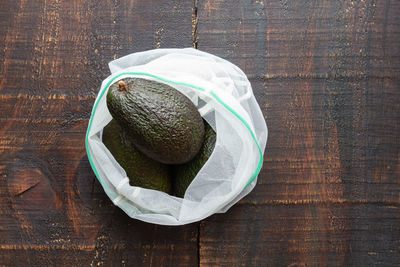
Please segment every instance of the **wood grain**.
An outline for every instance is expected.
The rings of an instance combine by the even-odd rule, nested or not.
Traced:
[[[400,3],[394,0],[378,1],[279,0],[267,1],[222,0],[158,1],[98,1],[90,0],[54,1],[19,0],[0,2],[0,266],[324,266],[397,266],[400,262],[400,101]],[[218,55],[238,65],[248,76],[269,128],[269,137],[263,165],[255,190],[225,214],[215,215],[201,222],[181,227],[163,227],[132,220],[112,204],[95,178],[85,153],[84,137],[93,104],[101,82],[109,74],[107,62],[129,53],[160,47],[187,47],[192,46]]]
[[[200,264],[206,266],[394,266],[400,263],[399,251],[400,229],[400,168],[399,164],[400,138],[400,90],[400,30],[399,24],[400,4],[396,1],[244,1],[199,1],[198,10],[197,44],[199,49],[219,55],[237,64],[249,77],[256,97],[261,106],[269,128],[269,136],[262,169],[256,188],[227,214],[215,216],[200,223]]]
[[[91,109],[102,80],[109,75],[108,62],[129,53],[160,47],[192,47],[192,1],[153,2],[145,1],[22,1],[1,1],[0,6],[0,226],[0,266],[192,266],[198,264],[197,248],[198,226],[194,224],[178,228],[164,227],[139,222],[131,219],[112,204],[95,178],[86,156],[84,138]]]
[[[399,261],[398,249],[399,231],[398,219],[399,207],[391,205],[381,205],[378,209],[375,204],[353,203],[326,205],[304,203],[295,205],[291,204],[259,205],[245,204],[237,205],[225,215],[216,215],[201,223],[200,253],[201,259],[200,265],[207,266],[318,266],[322,265],[335,266],[397,266]],[[323,212],[328,215],[329,220],[321,222],[321,216],[317,215]]]

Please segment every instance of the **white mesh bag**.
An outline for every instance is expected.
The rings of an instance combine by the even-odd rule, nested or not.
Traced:
[[[110,199],[131,217],[147,222],[165,225],[181,225],[201,220],[215,213],[225,212],[234,204],[250,192],[254,187],[263,162],[263,154],[266,144],[268,131],[261,110],[254,97],[251,86],[246,76],[238,67],[227,61],[213,55],[191,48],[183,49],[158,49],[131,54],[110,62],[109,66],[112,74],[103,81],[92,111],[86,136],[87,155],[94,172]],[[214,151],[188,188],[183,199],[158,191],[131,186],[124,170],[117,162],[102,142],[102,130],[112,119],[106,104],[107,90],[112,83],[127,77],[139,77],[167,84],[175,88],[190,98],[206,121],[210,124],[217,134],[217,139]]]

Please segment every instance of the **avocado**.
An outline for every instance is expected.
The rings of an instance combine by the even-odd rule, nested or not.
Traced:
[[[124,129],[133,141],[135,147],[144,154],[153,159],[166,164],[180,164],[185,163],[194,158],[199,151],[204,141],[204,124],[202,118],[194,104],[183,94],[171,86],[161,83],[149,80],[138,78],[126,78],[111,85],[107,94],[107,106],[112,116]]]
[[[150,159],[135,148],[129,138],[114,119],[103,129],[103,134],[102,141],[117,161],[125,171],[130,181],[130,185],[135,186],[162,191],[171,194],[171,183],[169,173],[169,167],[159,162]]]
[[[187,163],[180,165],[173,165],[174,172],[173,170],[174,175],[173,182],[174,194],[179,197],[184,197],[185,192],[187,188],[200,170],[207,161],[211,155],[215,147],[216,141],[216,134],[212,127],[208,123],[204,121],[205,125],[205,137],[203,145],[199,152],[194,159]]]

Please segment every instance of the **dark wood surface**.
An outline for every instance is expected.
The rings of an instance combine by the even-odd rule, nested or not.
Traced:
[[[197,0],[185,1],[103,1],[87,0],[55,1],[17,1],[3,0],[0,4],[0,266],[400,266],[400,2],[395,0],[370,1],[292,1],[284,0],[262,1]],[[256,189],[226,213],[214,215],[201,222],[179,227],[158,226],[130,219],[108,199],[91,170],[84,147],[84,137],[93,104],[101,82],[109,74],[107,62],[129,53],[160,47],[187,47],[191,46],[218,55],[238,65],[248,76],[269,128],[269,136],[262,169]]]

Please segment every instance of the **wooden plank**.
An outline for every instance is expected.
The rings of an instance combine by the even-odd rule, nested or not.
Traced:
[[[14,162],[7,164],[3,173],[6,177],[1,185],[7,191],[2,191],[2,215],[0,220],[1,230],[0,263],[8,266],[13,264],[15,256],[21,262],[32,262],[33,266],[46,263],[50,265],[59,264],[65,266],[78,266],[94,264],[115,265],[122,265],[152,264],[168,266],[197,264],[197,225],[192,225],[181,227],[164,227],[144,223],[130,219],[118,208],[114,206],[105,195],[98,182],[88,178],[94,177],[89,163],[84,155],[80,161],[67,163],[57,162],[49,162],[40,159],[24,151],[14,156]],[[63,171],[70,166],[72,171]],[[58,159],[49,157],[48,161]],[[60,154],[55,152],[52,156]],[[62,169],[57,172],[55,168]],[[50,152],[45,154],[51,156]]]
[[[7,30],[0,52],[3,63],[0,67],[0,72],[2,76],[0,87],[2,93],[35,95],[46,96],[56,94],[64,94],[78,96],[85,96],[95,94],[98,90],[100,83],[109,73],[107,64],[111,60],[133,52],[162,47],[192,47],[192,1],[188,1],[168,3],[149,3],[145,1],[113,1],[109,2],[87,1],[48,2],[36,1],[21,1],[18,6],[10,9],[2,9],[1,15],[8,23],[4,22]],[[5,6],[13,5],[3,1]]]
[[[107,63],[111,60],[132,52],[161,47],[192,46],[192,1],[175,1],[171,3],[159,1],[91,1],[3,1],[0,5],[0,160],[0,266],[110,266],[192,266],[198,264],[197,247],[198,225],[194,224],[177,228],[152,225],[133,220],[112,204],[95,178],[86,156],[84,138],[92,106],[102,80],[109,75]]]
[[[323,204],[273,205],[252,205],[244,204],[235,206],[226,214],[213,216],[201,223],[200,255],[201,259],[201,266],[361,266],[397,266],[400,260],[399,248],[400,230],[399,220],[400,205],[350,204],[328,205]],[[328,220],[322,220],[318,213],[327,213]]]
[[[318,266],[369,265],[390,266],[398,263],[398,230],[400,226],[398,215],[379,218],[397,212],[400,204],[399,161],[400,141],[400,106],[398,101],[400,94],[400,33],[399,28],[400,4],[395,1],[251,1],[213,1],[199,1],[197,35],[199,49],[219,55],[238,65],[248,75],[269,127],[269,136],[262,169],[256,189],[228,214],[205,220],[200,226],[200,261],[202,266]],[[343,218],[338,224],[336,218]],[[287,230],[291,234],[283,235]]]
[[[253,85],[256,90],[266,90],[266,96],[260,100],[266,102],[264,112],[270,131],[263,167],[256,189],[243,202],[264,203],[279,201],[323,201],[330,202],[353,201],[368,201],[399,202],[398,195],[400,186],[398,165],[399,135],[399,105],[395,100],[399,95],[399,80],[367,78],[358,81],[349,79],[307,79],[271,78],[264,82],[254,81]],[[293,90],[304,90],[305,83],[312,88],[311,102],[299,106],[295,104],[300,95]],[[365,88],[364,96],[366,103],[354,109],[353,86]],[[355,124],[358,119],[363,121],[364,129],[356,129]],[[310,116],[303,115],[306,109],[312,110]],[[348,193],[342,194],[345,189]]]

